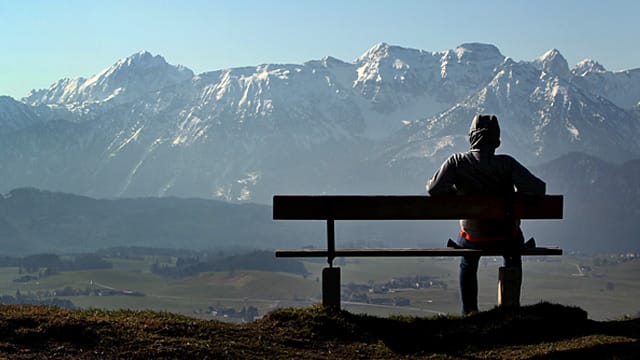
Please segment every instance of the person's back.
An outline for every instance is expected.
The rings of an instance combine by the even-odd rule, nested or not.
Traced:
[[[471,148],[470,152],[454,154],[447,159],[429,181],[426,190],[433,196],[448,194],[469,195],[508,195],[515,192],[531,194],[545,194],[545,183],[530,173],[524,166],[508,155],[495,155],[495,150],[500,144],[500,131],[496,116],[491,115],[476,115],[473,120],[470,128],[469,137]],[[481,220],[461,220],[459,243],[464,248],[489,248],[513,246],[519,246],[523,240],[517,219],[515,224],[508,224],[503,221]],[[477,281],[476,276],[478,257],[464,257],[461,266],[461,289],[463,300],[463,313],[477,311]],[[505,258],[505,266],[521,267],[520,256]],[[509,234],[506,229],[513,229],[515,233]]]

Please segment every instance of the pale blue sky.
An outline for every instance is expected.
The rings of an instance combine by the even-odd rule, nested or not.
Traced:
[[[120,59],[142,50],[162,55],[169,63],[185,65],[197,73],[225,68],[270,63],[301,63],[329,55],[350,62],[378,42],[431,51],[451,49],[465,42],[481,42],[495,44],[504,55],[517,60],[532,60],[552,48],[559,49],[571,66],[585,58],[592,58],[611,70],[620,70],[640,67],[640,29],[640,1],[632,0],[550,0],[528,1],[520,0],[460,1],[398,0],[329,0],[321,1],[291,0],[253,1],[245,0],[211,1],[125,0],[0,0],[0,94],[21,98],[34,88],[46,88],[59,78],[89,77]]]

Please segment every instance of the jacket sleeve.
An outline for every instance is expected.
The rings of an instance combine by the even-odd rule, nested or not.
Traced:
[[[455,160],[452,156],[447,159],[429,180],[426,187],[427,191],[430,195],[439,195],[454,194],[456,190],[455,187]]]
[[[546,192],[546,186],[545,182],[538,178],[534,175],[527,169],[517,161],[513,158],[512,171],[512,179],[515,186],[517,192],[526,194],[537,195],[544,195]]]

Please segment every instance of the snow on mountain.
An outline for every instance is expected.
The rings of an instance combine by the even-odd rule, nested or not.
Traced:
[[[285,132],[293,132],[298,136],[294,140],[301,145],[307,146],[311,143],[316,143],[339,139],[347,139],[362,133],[365,125],[354,99],[355,95],[323,67],[298,65],[263,65],[253,68],[232,69],[199,75],[193,83],[196,88],[197,98],[190,106],[189,112],[191,117],[196,116],[201,124],[208,124],[211,130],[232,132],[240,137],[257,131],[261,136],[267,133],[278,134]]]
[[[502,126],[502,146],[499,151],[514,154],[527,163],[537,163],[549,160],[571,151],[581,151],[617,161],[640,156],[640,146],[637,140],[640,135],[640,120],[636,114],[618,107],[611,101],[586,87],[580,87],[581,83],[569,70],[566,61],[557,50],[551,50],[534,61],[517,63],[509,59],[496,69],[493,77],[481,90],[444,112],[414,124],[407,132],[405,145],[391,158],[394,162],[423,157],[441,159],[453,151],[463,151],[468,148],[467,131],[471,118],[477,113],[496,113]]]
[[[0,96],[0,134],[7,133],[30,126],[39,122],[40,120],[38,116],[31,107],[15,100],[13,98],[6,96]]]
[[[547,161],[570,151],[584,151],[613,161],[638,156],[639,111],[630,109],[640,101],[636,90],[640,85],[636,71],[609,73],[594,62],[584,61],[571,70],[558,50],[551,50],[532,62],[514,62],[492,45],[472,43],[436,53],[379,43],[351,63],[329,57],[300,64],[270,64],[213,71],[195,75],[186,67],[169,65],[161,56],[142,52],[121,60],[90,78],[62,79],[45,90],[34,91],[20,103],[10,98],[0,98],[0,166],[10,173],[0,181],[0,190],[29,186],[101,197],[175,195],[269,202],[273,193],[414,193],[422,190],[425,179],[444,156],[468,148],[466,133],[471,119],[476,112],[497,113],[503,127],[503,151],[512,153],[528,163]]]
[[[96,103],[114,101],[121,103],[128,102],[146,93],[189,80],[193,77],[193,72],[185,67],[169,65],[164,58],[158,55],[154,56],[148,52],[142,51],[127,58],[120,60],[110,67],[89,78],[63,79],[51,85],[50,89],[34,91],[22,100],[29,105],[57,105],[64,106],[72,110],[76,110],[88,103]]]
[[[442,52],[428,52],[380,43],[370,49],[356,60],[358,76],[353,85],[371,104],[374,109],[382,113],[388,113],[418,103],[423,104],[419,117],[424,116],[425,112],[433,114],[444,110],[451,105],[463,99],[479,89],[490,79],[494,67],[503,62],[504,58],[495,46],[482,44],[463,44],[455,49]]]
[[[402,98],[408,95],[420,95],[426,93],[446,103],[466,97],[472,92],[478,90],[486,81],[490,80],[493,69],[505,60],[495,46],[482,44],[463,44],[455,49],[442,52],[429,52],[392,46],[381,42],[366,52],[356,60],[358,77],[353,85],[367,98],[371,100],[374,104],[378,103],[393,106],[403,105],[402,100],[398,103],[388,102],[392,99]]]
[[[574,76],[574,81],[581,87],[586,89],[591,92],[607,99],[623,109],[630,109],[636,106],[640,103],[640,68],[614,72],[608,71],[600,64],[592,60],[587,59],[575,65],[577,66],[571,71]]]
[[[506,59],[495,46],[485,44],[471,43],[462,45],[453,50],[446,51],[442,57],[441,62],[441,75],[444,80],[444,87],[459,98],[463,98],[480,89],[490,80],[497,67],[501,65]],[[460,92],[461,88],[468,91]]]
[[[571,73],[570,72],[569,66],[566,60],[560,53],[557,49],[551,49],[544,54],[533,62],[533,65],[540,69],[545,73],[554,75],[563,79],[568,79]]]

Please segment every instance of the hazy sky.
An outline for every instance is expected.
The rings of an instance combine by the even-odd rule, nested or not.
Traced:
[[[352,61],[378,42],[431,51],[448,50],[466,42],[481,42],[495,44],[504,55],[517,60],[532,60],[552,48],[559,49],[571,66],[585,58],[595,59],[611,71],[640,67],[640,1],[592,0],[492,0],[488,1],[370,0],[276,0],[266,1],[231,0],[225,1],[186,0],[174,1],[152,0],[0,0],[0,94],[21,98],[34,88],[47,88],[56,80],[66,77],[89,77],[120,59],[142,50],[161,55],[170,63],[185,65],[197,73],[225,68],[270,63],[300,63],[330,55],[345,61]]]

